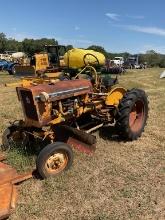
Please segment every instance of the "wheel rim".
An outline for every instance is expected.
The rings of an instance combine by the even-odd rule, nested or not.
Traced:
[[[144,104],[141,100],[137,100],[139,101],[135,102],[134,106],[133,106],[129,116],[129,125],[131,129],[133,132],[137,132],[143,127],[144,117]]]
[[[65,169],[65,168],[67,165],[68,161],[68,157],[66,153],[61,151],[57,152],[51,155],[47,160],[45,164],[45,167],[48,172],[48,173],[55,174],[59,173],[60,172]]]

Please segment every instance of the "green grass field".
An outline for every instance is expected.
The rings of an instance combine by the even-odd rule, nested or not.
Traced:
[[[162,69],[147,69],[145,70],[132,70],[119,77],[120,84],[128,88],[136,87],[144,89],[148,95],[150,104],[149,119],[145,131],[139,140],[132,142],[118,142],[112,138],[105,138],[98,130],[95,134],[97,137],[97,149],[93,157],[74,151],[74,162],[72,168],[68,171],[55,178],[44,180],[32,179],[21,184],[19,200],[15,212],[11,215],[10,219],[40,219],[45,220],[49,219],[62,220],[77,220],[79,219],[84,220],[89,219],[89,220],[146,219],[165,219],[165,79],[158,79]],[[6,73],[0,73],[0,86],[1,90],[0,97],[0,113],[1,121],[0,128],[1,134],[8,125],[9,121],[22,118],[22,112],[14,88],[8,87],[4,87],[4,83],[16,81]],[[35,166],[35,157],[31,156],[29,157],[20,150],[13,149],[8,154],[8,161],[20,171],[27,170]]]

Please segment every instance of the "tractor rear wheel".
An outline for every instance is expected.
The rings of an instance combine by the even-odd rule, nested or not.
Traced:
[[[44,148],[43,148],[38,156],[36,163],[36,166],[38,171],[40,175],[43,179],[50,177],[52,177],[57,175],[63,171],[68,169],[71,167],[73,160],[73,152],[70,146],[62,142],[57,142],[48,145]]]
[[[116,127],[119,134],[123,139],[128,140],[135,140],[139,137],[140,137],[142,133],[144,130],[148,116],[148,102],[147,97],[144,91],[139,89],[132,89],[125,94],[120,103],[118,107],[118,111],[116,119]]]

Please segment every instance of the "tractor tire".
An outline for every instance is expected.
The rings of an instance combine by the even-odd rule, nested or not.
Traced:
[[[18,66],[18,64],[13,64],[10,69],[11,70],[8,70],[9,75],[15,75],[16,73],[15,66]]]
[[[27,145],[29,140],[27,135],[23,132],[21,132],[18,130],[17,130],[16,126],[13,126],[9,127],[3,132],[2,137],[2,141],[1,150],[4,151],[8,151],[12,148],[10,147],[17,146],[23,146],[21,145],[25,146]]]
[[[8,151],[10,148],[9,135],[10,137],[11,132],[9,128],[8,128],[3,132],[2,137],[2,141],[1,150],[4,151]]]
[[[58,142],[47,145],[45,148],[44,147],[41,151],[38,156],[36,163],[36,167],[38,171],[38,172],[43,179],[50,177],[53,177],[65,170],[68,170],[71,166],[73,162],[73,152],[70,146],[62,142]]]
[[[131,89],[131,90],[126,92],[126,93],[120,102],[119,106],[118,107],[118,111],[116,119],[116,128],[121,138],[125,140],[132,141],[138,139],[141,135],[144,130],[148,116],[148,100],[146,95],[144,91],[139,89]]]
[[[13,72],[10,70],[8,70],[9,75],[13,75]]]

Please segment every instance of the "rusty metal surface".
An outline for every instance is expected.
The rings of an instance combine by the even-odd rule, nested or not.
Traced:
[[[9,217],[9,216],[11,212],[12,208],[14,208],[15,204],[16,203],[11,201],[16,201],[15,190],[17,188],[10,183],[6,183],[8,184],[5,184],[1,186],[0,187],[0,220]]]
[[[67,142],[67,144],[68,144],[78,150],[82,152],[90,155],[90,154],[94,153],[96,149],[96,145],[95,144],[91,145],[88,145],[74,138],[70,137],[69,138]]]
[[[76,80],[69,80],[56,82],[55,84],[45,84],[34,86],[29,88],[29,90],[31,90],[33,94],[33,96],[37,96],[38,95],[42,92],[45,92],[49,94],[53,93],[64,92],[69,90],[73,90],[73,93],[70,93],[70,96],[75,96],[92,92],[92,85],[90,81],[85,79]],[[66,93],[64,95],[60,95],[60,97],[55,97],[52,101],[64,99],[68,97]],[[82,87],[87,88],[77,92],[74,92],[74,89],[78,89]]]
[[[92,85],[90,81],[85,79],[77,79],[79,80],[74,80],[60,81],[53,84],[42,84],[34,86],[32,86],[28,88],[18,87],[17,90],[18,97],[21,102],[23,109],[25,120],[27,126],[41,127],[48,124],[48,123],[54,119],[51,114],[52,108],[52,103],[53,101],[65,99],[69,97],[72,97],[80,95],[84,95],[92,92]],[[36,97],[40,97],[38,96],[43,92],[50,94],[50,102],[43,102],[36,100]],[[61,120],[58,121],[61,122]]]
[[[8,165],[4,163],[0,162],[0,220],[3,219],[8,218],[11,213],[11,212],[15,207],[17,199],[17,187],[15,184],[23,181],[32,177],[32,173],[27,174],[19,175],[15,169]],[[0,158],[4,158],[4,157],[0,155]]]
[[[4,154],[0,154],[0,161],[2,161],[6,159],[6,155]]]

